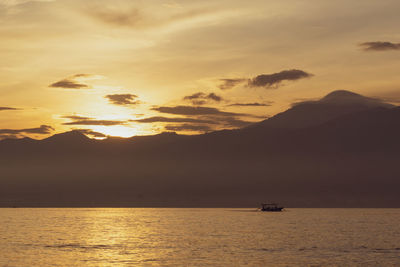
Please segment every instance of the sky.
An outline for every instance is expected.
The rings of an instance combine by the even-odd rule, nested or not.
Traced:
[[[265,119],[285,110],[296,102],[319,98],[335,90],[348,90],[396,104],[400,102],[400,20],[398,16],[399,0],[331,1],[309,0],[287,0],[283,1],[261,0],[248,1],[236,0],[196,0],[192,1],[164,0],[131,1],[125,0],[93,0],[89,1],[67,0],[0,0],[0,138],[27,136],[40,139],[69,130],[79,130],[91,137],[148,135],[169,131],[185,134],[195,134],[224,129],[235,129]]]

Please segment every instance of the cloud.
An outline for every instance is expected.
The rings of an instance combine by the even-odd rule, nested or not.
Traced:
[[[168,107],[162,106],[160,107],[156,107],[152,108],[152,110],[157,111],[161,113],[191,116],[206,115],[210,115],[229,116],[246,116],[247,114],[236,113],[220,111],[220,110],[216,108],[206,107],[181,106]]]
[[[217,86],[222,90],[226,90],[231,89],[240,84],[247,82],[247,85],[251,87],[263,87],[267,88],[278,87],[282,81],[289,80],[293,81],[296,80],[312,77],[313,75],[304,71],[295,69],[289,70],[284,70],[280,72],[271,74],[262,74],[257,76],[253,78],[242,78],[220,79],[223,83]]]
[[[177,118],[163,117],[152,117],[136,120],[131,120],[131,122],[146,123],[158,123],[156,122],[165,123],[174,123],[173,126],[176,127],[179,122],[178,126],[182,124],[194,126],[195,125],[200,127],[206,125],[211,129],[211,125],[218,128],[237,128],[246,126],[254,122],[238,119],[233,116],[204,115],[201,116],[197,116],[194,118],[186,117],[182,118],[182,117]]]
[[[147,123],[164,122],[186,123],[200,123],[213,124],[216,122],[212,120],[197,119],[195,118],[185,118],[179,117],[181,118],[176,118],[157,116],[153,116],[155,117],[151,117],[135,120],[129,120],[133,122],[143,123]]]
[[[253,102],[255,103],[235,103],[227,105],[228,106],[247,107],[246,106],[258,107],[261,106],[271,106],[273,102],[263,103]]]
[[[166,130],[171,131],[181,131],[198,132],[208,132],[213,130],[212,128],[206,125],[198,125],[188,124],[184,124],[182,125],[168,125],[164,127]]]
[[[56,0],[5,0],[7,1],[2,1],[2,3],[0,3],[0,5],[10,6],[19,5],[31,2],[51,2]]]
[[[91,87],[83,82],[86,80],[96,78],[99,76],[87,74],[77,74],[70,77],[61,80],[56,82],[49,85],[49,87],[57,88],[70,89],[90,89]]]
[[[62,118],[68,119],[72,121],[63,123],[61,124],[65,125],[90,125],[94,126],[95,125],[102,126],[106,126],[123,125],[127,123],[126,121],[112,120],[99,120],[88,117],[73,115],[69,116],[62,116]]]
[[[21,138],[21,136],[17,134],[0,134],[0,140],[7,139],[16,139]]]
[[[261,87],[270,88],[275,86],[276,88],[283,81],[287,80],[291,80],[292,81],[310,77],[314,75],[310,74],[301,70],[294,69],[290,70],[285,70],[277,73],[269,74],[261,74],[250,80],[249,79],[248,85],[251,87]]]
[[[177,131],[208,132],[208,131],[222,129],[231,129],[243,127],[255,122],[243,120],[238,118],[242,116],[247,117],[257,117],[250,114],[227,112],[222,111],[218,109],[209,107],[187,106],[176,106],[172,107],[154,107],[153,110],[163,113],[185,116],[175,118],[159,116],[135,120],[133,122],[148,123],[155,123],[159,122],[168,124],[165,127],[166,130]]]
[[[21,110],[19,108],[9,107],[0,107],[0,111],[15,110]]]
[[[105,98],[107,98],[111,104],[118,105],[137,105],[141,103],[140,101],[134,99],[138,98],[138,96],[133,94],[114,94],[112,95],[106,95]]]
[[[190,101],[195,105],[203,105],[207,103],[211,100],[212,101],[219,102],[223,100],[223,98],[222,97],[215,94],[216,93],[211,93],[207,94],[202,92],[199,92],[188,96],[186,96],[182,99]]]
[[[251,124],[255,122],[246,121],[238,119],[234,117],[225,117],[223,118],[215,118],[215,121],[219,123],[223,128],[238,128],[250,125]]]
[[[222,90],[226,90],[231,89],[238,85],[247,81],[249,80],[247,79],[241,78],[237,78],[235,79],[220,79],[221,82],[222,80],[222,84],[221,84],[217,87]]]
[[[63,123],[63,125],[91,125],[106,126],[123,125],[127,123],[124,121],[105,120],[101,120],[89,119],[87,120],[80,120],[69,122]]]
[[[109,24],[116,26],[126,26],[135,27],[139,26],[144,23],[144,18],[139,9],[133,8],[126,9],[120,10],[103,6],[103,7],[98,6],[96,7],[91,7],[88,11],[89,15],[98,20],[104,23]]]
[[[96,5],[90,4],[86,10],[87,14],[98,21],[112,26],[123,27],[127,27],[137,29],[144,29],[160,27],[166,27],[173,23],[188,20],[212,13],[218,12],[214,9],[194,8],[196,9],[170,9],[166,11],[165,9],[157,10],[157,7],[153,7],[151,11],[137,5],[133,6],[128,0],[127,5],[117,5],[113,4],[109,5]]]
[[[72,115],[68,116],[63,116],[60,118],[64,118],[72,120],[84,120],[91,119],[90,117],[86,117],[77,115]]]
[[[400,50],[400,43],[396,43],[386,42],[376,41],[378,42],[365,42],[360,44],[364,51],[379,51],[396,50]]]
[[[193,123],[189,123],[166,125],[164,129],[171,131],[183,131],[204,132],[208,132],[217,129],[231,129],[245,127],[255,122],[246,121],[238,119],[234,117],[228,117],[210,116],[205,118],[210,121],[206,123],[193,121]]]
[[[27,134],[48,134],[55,130],[53,127],[46,125],[41,125],[40,127],[36,128],[18,129],[0,129],[0,134],[3,135],[10,135]]]
[[[80,132],[86,135],[88,135],[92,137],[99,138],[104,138],[108,136],[104,134],[99,132],[94,131],[90,129],[73,129]]]

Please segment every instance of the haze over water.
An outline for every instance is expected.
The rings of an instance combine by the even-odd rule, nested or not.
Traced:
[[[327,266],[331,265],[344,266],[394,266],[400,264],[400,209],[288,209],[284,212],[279,213],[257,212],[253,209],[231,209],[227,208],[211,209],[133,208],[80,208],[53,209],[31,208],[5,209],[0,209],[0,266],[116,266],[150,265],[173,266],[237,266],[241,265],[258,266]]]

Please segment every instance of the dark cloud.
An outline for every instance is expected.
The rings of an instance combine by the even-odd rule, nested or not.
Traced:
[[[219,102],[223,100],[223,98],[222,97],[215,94],[216,93],[211,93],[207,94],[202,92],[199,92],[188,96],[186,96],[182,99],[190,101],[195,105],[203,105],[207,103],[211,100],[212,101]]]
[[[261,103],[255,102],[253,103],[235,103],[227,105],[228,106],[235,106],[240,107],[251,106],[255,107],[262,106],[271,106],[272,102],[265,103]]]
[[[195,99],[204,98],[206,97],[206,94],[201,92],[197,93],[196,93],[189,96],[186,96],[182,99],[187,100],[191,100]]]
[[[209,120],[213,122],[212,124],[218,125],[218,128],[237,128],[246,126],[254,122],[248,121],[247,121],[239,119],[234,116],[214,116],[210,115],[212,116],[204,116],[201,118]]]
[[[287,80],[291,80],[292,81],[310,77],[313,75],[301,70],[293,69],[291,70],[285,70],[277,73],[269,74],[261,74],[250,80],[249,79],[248,85],[251,87],[263,87],[267,88],[276,87],[283,81]]]
[[[376,41],[378,42],[365,42],[360,44],[361,47],[366,51],[379,51],[396,50],[400,50],[400,43],[396,43],[386,42]]]
[[[213,130],[212,128],[206,125],[199,125],[187,124],[183,124],[181,125],[169,125],[165,126],[165,129],[169,131],[179,131],[198,132],[209,132]]]
[[[304,71],[295,69],[289,70],[284,70],[280,72],[271,74],[262,74],[250,79],[243,78],[221,79],[222,83],[218,87],[222,90],[232,89],[234,87],[242,83],[247,82],[247,85],[251,87],[263,87],[267,88],[278,87],[280,83],[286,80],[290,80],[292,81],[310,77],[314,76],[313,75]]]
[[[68,116],[62,116],[62,118],[64,118],[72,120],[86,120],[91,119],[90,117],[86,117],[77,115],[72,115]]]
[[[22,137],[21,135],[15,134],[0,134],[0,140],[7,139],[18,139]]]
[[[159,122],[164,123],[174,123],[172,127],[178,127],[181,123],[186,125],[190,124],[192,126],[198,126],[198,127],[207,125],[211,130],[211,127],[222,128],[237,128],[246,126],[254,122],[238,119],[234,116],[204,115],[200,115],[193,118],[189,117],[181,118],[183,117],[178,118],[160,117],[152,117],[136,120],[131,120],[132,122],[147,123],[155,123]],[[265,117],[262,118],[265,119]]]
[[[88,135],[92,137],[99,138],[104,138],[108,136],[104,134],[99,132],[94,131],[90,129],[75,129],[75,130],[80,132],[86,135]]]
[[[204,132],[208,132],[217,129],[231,129],[244,127],[249,125],[253,123],[253,122],[241,120],[236,118],[232,116],[226,116],[222,117],[218,116],[205,116],[203,118],[210,122],[205,123],[196,121],[193,121],[193,123],[188,123],[169,125],[165,126],[165,129],[171,131],[183,131]]]
[[[86,120],[78,120],[70,122],[63,123],[63,125],[91,125],[106,126],[123,125],[127,123],[124,121],[105,120],[98,120],[92,119],[88,119]]]
[[[89,86],[85,84],[81,83],[71,80],[67,79],[63,79],[50,85],[50,87],[58,88],[75,89],[85,89],[89,88]]]
[[[88,117],[81,116],[75,115],[72,115],[68,116],[62,116],[62,118],[68,119],[72,121],[63,123],[63,125],[91,125],[106,126],[123,125],[127,123],[126,121],[110,120],[99,120]]]
[[[21,110],[19,108],[7,107],[0,107],[0,111],[15,110]]]
[[[82,74],[76,74],[71,77],[75,78],[88,78],[94,76],[91,74],[84,74],[80,73]]]
[[[84,78],[88,78],[94,75],[86,74],[77,74],[75,75],[64,79],[54,83],[50,84],[49,87],[57,88],[70,89],[88,89],[91,87],[90,86],[79,81],[80,79]]]
[[[219,85],[218,88],[222,90],[226,90],[231,89],[236,86],[249,80],[247,79],[241,78],[238,78],[234,79],[221,79],[219,80],[223,83]]]
[[[208,97],[206,98],[211,99],[215,101],[218,102],[222,101],[222,97],[215,94],[215,93],[211,93],[206,96]]]
[[[0,129],[0,134],[3,135],[10,135],[27,134],[48,134],[55,130],[54,129],[54,128],[50,126],[46,125],[41,125],[40,127],[36,128],[18,129]]]
[[[220,111],[220,110],[216,108],[206,107],[181,106],[168,107],[163,106],[159,107],[155,107],[151,110],[157,111],[161,113],[191,116],[208,115],[229,116],[246,116],[247,114],[236,113]]]
[[[118,105],[137,105],[141,103],[140,101],[134,99],[138,98],[138,96],[133,94],[114,94],[112,95],[106,95],[105,98],[107,98],[111,104]]]
[[[142,119],[134,120],[130,120],[133,122],[146,123],[165,122],[184,123],[200,123],[213,124],[216,122],[212,120],[199,119],[193,118],[181,118],[183,117],[178,118],[174,118],[158,116],[154,116],[156,117],[151,117]]]

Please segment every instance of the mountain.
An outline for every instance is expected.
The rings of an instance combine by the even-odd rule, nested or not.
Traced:
[[[380,101],[382,100],[367,97],[351,92],[343,90],[339,90],[330,93],[319,100],[315,101],[307,101],[296,103],[290,109],[262,122],[257,125],[258,127],[275,128],[301,128],[319,124],[346,114],[378,107],[390,108],[394,107],[393,105]]]
[[[400,108],[372,98],[368,98],[348,91],[335,91],[318,100],[299,103],[269,119],[242,129],[220,131],[194,136],[184,136],[173,133],[127,138],[111,138],[104,140],[93,140],[76,131],[59,134],[43,140],[0,140],[0,205],[63,206],[257,206],[261,201],[274,200],[287,206],[308,207],[400,207],[400,169],[398,165],[400,158]]]
[[[81,132],[77,130],[73,130],[73,131],[57,134],[54,135],[43,140],[42,141],[42,142],[51,143],[61,143],[70,145],[89,142],[87,141],[91,140]]]

